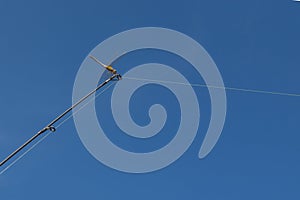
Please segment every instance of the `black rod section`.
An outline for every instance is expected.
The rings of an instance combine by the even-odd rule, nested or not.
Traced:
[[[122,75],[116,74],[114,74],[108,79],[99,85],[93,90],[74,104],[60,115],[51,122],[44,128],[42,129],[38,132],[31,138],[28,140],[22,145],[7,157],[0,163],[0,166],[2,166],[24,148],[39,136],[43,133],[47,131],[55,132],[56,129],[53,126],[53,125],[71,111],[81,103],[89,97],[95,93],[101,88],[114,79],[117,78],[117,80],[120,80],[121,76]]]

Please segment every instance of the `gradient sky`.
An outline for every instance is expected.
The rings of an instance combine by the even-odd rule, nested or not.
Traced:
[[[110,36],[129,29],[150,26],[170,28],[184,33],[199,42],[209,53],[216,63],[227,87],[233,87],[292,93],[300,93],[300,58],[299,54],[300,40],[300,3],[289,0],[281,1],[268,0],[240,1],[143,1],[139,0],[125,1],[118,0],[102,1],[91,0],[81,1],[40,1],[36,0],[20,1],[0,0],[0,81],[1,93],[0,104],[1,108],[0,121],[0,160],[5,157],[70,105],[72,100],[72,90],[76,74],[83,60],[94,47]],[[201,101],[201,116],[200,129],[194,142],[185,154],[173,164],[161,170],[146,174],[129,174],[110,169],[92,157],[81,143],[72,120],[68,121],[16,164],[0,176],[0,198],[12,200],[25,199],[84,199],[207,199],[211,200],[224,199],[236,200],[271,199],[299,199],[300,137],[299,133],[300,105],[300,97],[285,96],[232,91],[227,91],[228,112],[223,132],[219,141],[211,153],[203,160],[198,159],[198,152],[208,125],[210,113],[207,89],[196,88],[198,97]],[[158,62],[168,64],[179,70],[185,63],[174,56],[151,50],[128,54],[115,65],[131,66],[149,62]],[[159,98],[146,96],[164,89],[157,86],[153,88],[144,88],[134,96],[137,107],[132,107],[133,117],[139,124],[147,124],[145,113],[140,110],[144,103],[159,102],[164,104],[175,98],[165,90]],[[119,145],[134,151],[144,151],[158,148],[169,141],[171,136],[162,137],[146,144],[113,135],[109,136]],[[96,100],[98,107],[109,105],[110,90]],[[166,130],[172,130],[178,127],[176,115],[172,115],[174,121],[167,124]],[[113,133],[117,131],[108,119],[102,122]],[[178,105],[176,101],[166,107],[172,114]],[[190,73],[191,82],[199,80]],[[120,72],[127,71],[121,68]]]

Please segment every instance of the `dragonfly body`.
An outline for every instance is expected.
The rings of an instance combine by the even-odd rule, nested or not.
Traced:
[[[117,71],[110,65],[106,65],[93,56],[92,55],[88,56],[95,61],[97,63],[103,67],[107,70],[114,75],[118,74],[117,73]],[[121,76],[119,75],[117,77],[119,81],[121,78]]]

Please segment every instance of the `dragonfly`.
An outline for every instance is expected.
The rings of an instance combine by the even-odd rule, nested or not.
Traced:
[[[100,61],[95,57],[91,55],[89,55],[89,57],[101,66],[105,68],[111,75],[116,75],[116,78],[119,80],[123,79],[122,78],[120,74],[118,74],[116,70],[110,65],[106,65]]]

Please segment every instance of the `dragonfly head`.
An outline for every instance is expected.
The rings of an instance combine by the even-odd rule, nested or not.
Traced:
[[[108,66],[105,68],[113,74],[117,74],[117,72],[112,66]]]

